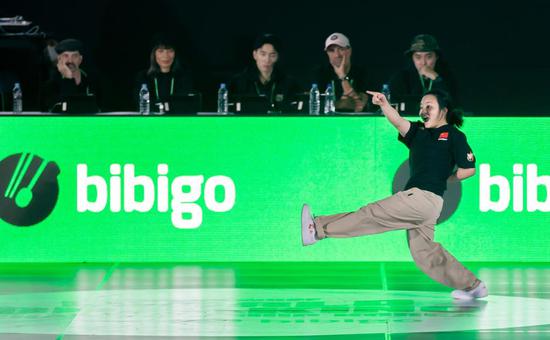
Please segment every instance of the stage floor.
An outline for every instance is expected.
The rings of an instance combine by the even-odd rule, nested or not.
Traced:
[[[450,289],[431,281],[411,263],[316,263],[247,263],[139,264],[118,263],[104,264],[0,264],[0,339],[138,339],[213,338],[247,339],[265,337],[295,339],[299,338],[316,339],[531,339],[550,338],[550,263],[466,263],[487,284],[490,294],[488,298],[473,302],[456,302],[449,296]]]

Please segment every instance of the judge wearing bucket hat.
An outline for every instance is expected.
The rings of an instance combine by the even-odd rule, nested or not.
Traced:
[[[456,103],[457,102],[454,80],[447,63],[442,54],[441,49],[436,38],[432,35],[428,34],[419,34],[413,38],[408,49],[403,52],[406,57],[406,67],[394,75],[390,82],[392,97],[397,102],[404,98],[409,98],[411,102],[418,102],[422,95],[431,90],[441,90],[450,93]]]

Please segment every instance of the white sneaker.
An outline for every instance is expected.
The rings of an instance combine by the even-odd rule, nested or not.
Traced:
[[[313,219],[309,205],[305,204],[304,204],[302,208],[301,217],[302,244],[305,246],[311,245],[317,242],[315,225]]]
[[[480,281],[477,287],[473,289],[469,290],[456,290],[452,291],[451,296],[456,299],[463,300],[471,300],[481,298],[488,296],[488,290],[484,282]]]

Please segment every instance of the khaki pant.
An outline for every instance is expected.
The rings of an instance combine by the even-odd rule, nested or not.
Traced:
[[[436,194],[416,188],[411,188],[379,201],[371,203],[354,212],[325,216],[319,216],[314,219],[318,238],[346,238],[381,233],[394,230],[406,229],[410,252],[417,266],[430,277],[436,281],[456,289],[464,289],[472,286],[477,278],[438,243],[434,242],[434,227],[443,205],[443,199]]]

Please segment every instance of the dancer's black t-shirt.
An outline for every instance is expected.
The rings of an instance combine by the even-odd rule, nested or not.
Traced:
[[[456,166],[463,168],[475,168],[475,158],[464,133],[453,126],[448,124],[438,128],[425,128],[423,122],[411,122],[411,127],[404,137],[400,135],[398,139],[406,145],[409,149],[409,163],[411,171],[411,176],[404,190],[414,187],[432,192],[438,195],[442,196],[447,187],[447,180],[454,171]]]

